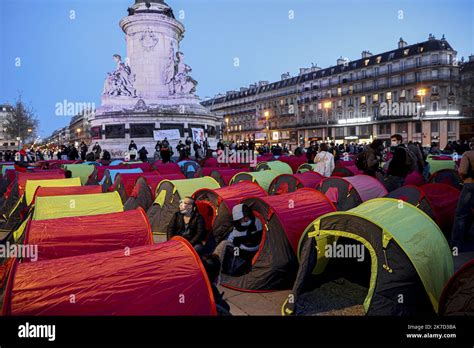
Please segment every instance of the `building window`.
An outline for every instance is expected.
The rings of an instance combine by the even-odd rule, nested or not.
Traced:
[[[456,121],[448,121],[448,133],[453,133],[457,131],[456,126]]]
[[[432,55],[431,56],[431,63],[433,64],[437,64],[438,62],[438,54],[434,54]]]
[[[435,79],[439,78],[438,77],[438,70],[432,70],[431,73],[431,77]]]
[[[365,104],[366,102],[366,96],[361,96],[360,102],[362,103],[360,104]]]
[[[379,99],[379,95],[378,94],[374,94],[373,96],[373,100],[374,102],[378,102]]]
[[[434,85],[431,87],[431,94],[437,94],[439,93],[438,86]]]
[[[431,132],[434,133],[439,133],[439,121],[431,121]]]
[[[414,133],[421,133],[422,131],[422,127],[421,122],[415,122],[414,125]]]
[[[337,91],[338,96],[341,96],[342,94],[342,89],[343,88],[339,87],[338,86]]]
[[[155,128],[155,124],[131,124],[130,127],[130,137],[133,138],[153,138],[153,133]]]
[[[392,98],[392,93],[391,92],[387,92],[386,95],[386,100],[391,100]]]
[[[408,131],[408,123],[398,123],[397,126],[397,133],[401,134],[403,133],[407,133]]]
[[[124,123],[119,125],[106,125],[105,128],[105,133],[106,139],[112,139],[125,138],[125,127]]]
[[[438,111],[438,103],[439,102],[436,101],[432,102],[432,111]]]

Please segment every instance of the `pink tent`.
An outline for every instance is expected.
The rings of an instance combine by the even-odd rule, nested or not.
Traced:
[[[167,174],[178,173],[182,173],[182,172],[178,164],[169,162],[164,164],[160,161],[156,161],[153,165],[159,173],[163,175]]]
[[[297,173],[299,167],[303,164],[307,162],[306,156],[282,156],[277,160],[287,163],[292,169],[293,173]]]

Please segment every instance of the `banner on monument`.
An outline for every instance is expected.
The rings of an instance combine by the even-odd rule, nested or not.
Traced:
[[[154,133],[154,140],[156,141],[160,140],[164,140],[164,138],[167,138],[169,140],[177,140],[181,139],[181,137],[179,129],[170,129],[166,130],[155,130]]]
[[[200,128],[192,128],[191,131],[192,129],[193,140],[197,142],[204,142],[205,140],[205,138],[204,129]]]

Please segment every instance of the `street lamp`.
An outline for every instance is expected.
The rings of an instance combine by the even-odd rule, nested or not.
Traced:
[[[331,101],[327,101],[323,103],[323,107],[326,112],[326,119],[328,127],[327,126],[326,133],[326,137],[329,138],[329,109],[331,109],[332,105]],[[323,138],[324,140],[324,137]]]
[[[267,139],[271,146],[271,141],[270,126],[269,121],[270,113],[268,110],[264,112],[264,116],[266,120],[266,127],[268,132],[267,133]]]
[[[420,106],[420,111],[419,116],[421,131],[421,143],[423,144],[424,137],[423,128],[423,116],[424,102],[424,98],[426,95],[426,90],[425,88],[421,88],[417,90],[417,96],[421,97],[420,98],[421,105]]]
[[[226,117],[225,119],[226,123],[227,137],[227,141],[229,141],[229,117]]]

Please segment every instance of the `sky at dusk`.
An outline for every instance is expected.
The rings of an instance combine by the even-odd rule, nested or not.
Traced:
[[[180,48],[186,54],[186,61],[193,69],[192,76],[199,82],[197,94],[202,98],[246,86],[260,80],[277,81],[285,71],[295,76],[301,67],[310,67],[312,62],[323,68],[334,65],[338,57],[343,56],[353,60],[360,58],[361,51],[368,50],[375,54],[395,49],[400,36],[410,44],[427,40],[430,32],[440,39],[443,35],[458,53],[458,59],[474,54],[474,0],[401,1],[380,0],[167,0],[168,4],[173,7],[176,17],[185,15],[181,21],[187,29]],[[56,104],[63,101],[93,103],[98,107],[106,73],[114,70],[113,54],[117,53],[126,58],[126,51],[124,35],[118,24],[121,18],[127,15],[126,9],[133,4],[134,0],[0,0],[0,103],[13,103],[21,92],[25,101],[33,107],[40,122],[39,136],[48,137],[53,130],[68,124],[71,117],[55,115]],[[234,66],[237,58],[240,65]]]

